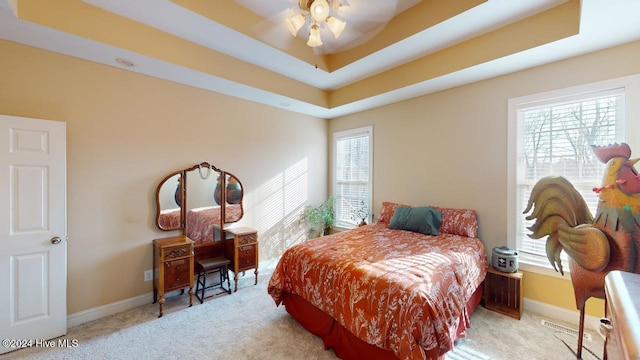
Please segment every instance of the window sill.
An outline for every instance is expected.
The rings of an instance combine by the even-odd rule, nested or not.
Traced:
[[[354,229],[344,226],[333,226],[331,229],[331,233],[335,233],[349,230]]]
[[[549,265],[542,265],[536,262],[520,259],[519,264],[519,270],[527,272],[530,272],[550,277],[567,280],[571,281],[570,274],[568,267],[563,266],[564,276],[557,271],[556,271]]]

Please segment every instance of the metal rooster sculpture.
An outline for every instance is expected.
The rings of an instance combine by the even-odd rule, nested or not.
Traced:
[[[563,249],[569,256],[570,275],[572,280],[577,308],[580,312],[579,337],[578,341],[577,358],[581,358],[582,344],[584,329],[585,303],[589,297],[604,298],[604,277],[609,271],[616,270],[640,273],[640,262],[638,256],[640,249],[640,177],[633,165],[640,159],[630,159],[631,149],[625,142],[604,147],[591,146],[595,155],[606,167],[601,186],[593,189],[599,195],[599,201],[594,219],[584,200],[571,183],[562,177],[547,177],[538,181],[532,190],[525,214],[532,212],[526,219],[536,221],[528,229],[533,233],[529,235],[533,240],[547,236],[546,245],[547,256],[554,269],[564,275],[559,255]]]

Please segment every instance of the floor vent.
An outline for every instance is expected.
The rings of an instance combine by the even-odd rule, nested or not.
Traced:
[[[571,328],[542,318],[541,323],[544,326],[552,329],[566,334],[571,335],[577,338],[579,333],[578,329]],[[592,335],[585,331],[583,335],[584,340],[592,341]]]

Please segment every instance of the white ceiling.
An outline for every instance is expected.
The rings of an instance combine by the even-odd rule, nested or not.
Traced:
[[[0,38],[108,65],[123,68],[113,60],[123,57],[137,64],[128,70],[322,118],[333,118],[408,99],[452,87],[536,66],[640,39],[640,22],[636,18],[640,11],[640,0],[582,0],[580,34],[423,81],[331,108],[320,106],[294,98],[182,66],[48,27],[22,20],[16,14],[16,0],[0,0]],[[272,34],[273,39],[254,38],[229,28],[167,0],[84,0],[84,2],[260,67],[323,90],[331,91],[380,73],[483,33],[493,30],[560,4],[566,0],[490,0],[445,21],[331,72],[316,68],[276,47],[283,38]],[[273,0],[273,14],[281,14],[284,6],[296,6],[289,0]],[[246,6],[252,2],[263,4],[255,11],[270,11],[263,6],[268,0],[236,0]],[[419,1],[415,0],[399,0],[397,5],[403,9]],[[356,19],[346,19],[349,27],[357,28]],[[291,37],[285,26],[272,25]],[[349,44],[332,44],[336,48],[343,48]],[[363,0],[349,0],[352,6]],[[264,41],[273,41],[272,46]]]

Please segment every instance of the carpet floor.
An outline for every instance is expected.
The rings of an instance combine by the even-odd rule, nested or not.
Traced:
[[[273,264],[261,265],[258,285],[254,285],[254,273],[250,271],[239,280],[238,291],[229,295],[225,293],[208,299],[202,304],[194,297],[194,305],[188,308],[188,295],[175,294],[165,300],[165,316],[158,318],[158,304],[149,304],[70,328],[67,335],[59,339],[67,339],[70,347],[38,348],[34,347],[0,355],[0,360],[31,359],[242,359],[250,360],[267,359],[273,360],[286,359],[337,359],[332,350],[325,350],[321,340],[304,329],[281,307],[276,307],[266,290]],[[575,359],[577,335],[542,325],[543,317],[526,311],[519,321],[485,309],[481,305],[473,314],[467,336],[456,343],[455,349],[447,354],[447,360],[466,360],[489,359],[499,360],[520,359],[524,360]],[[592,331],[591,339],[584,340],[583,360],[602,359],[603,341],[598,334]]]

